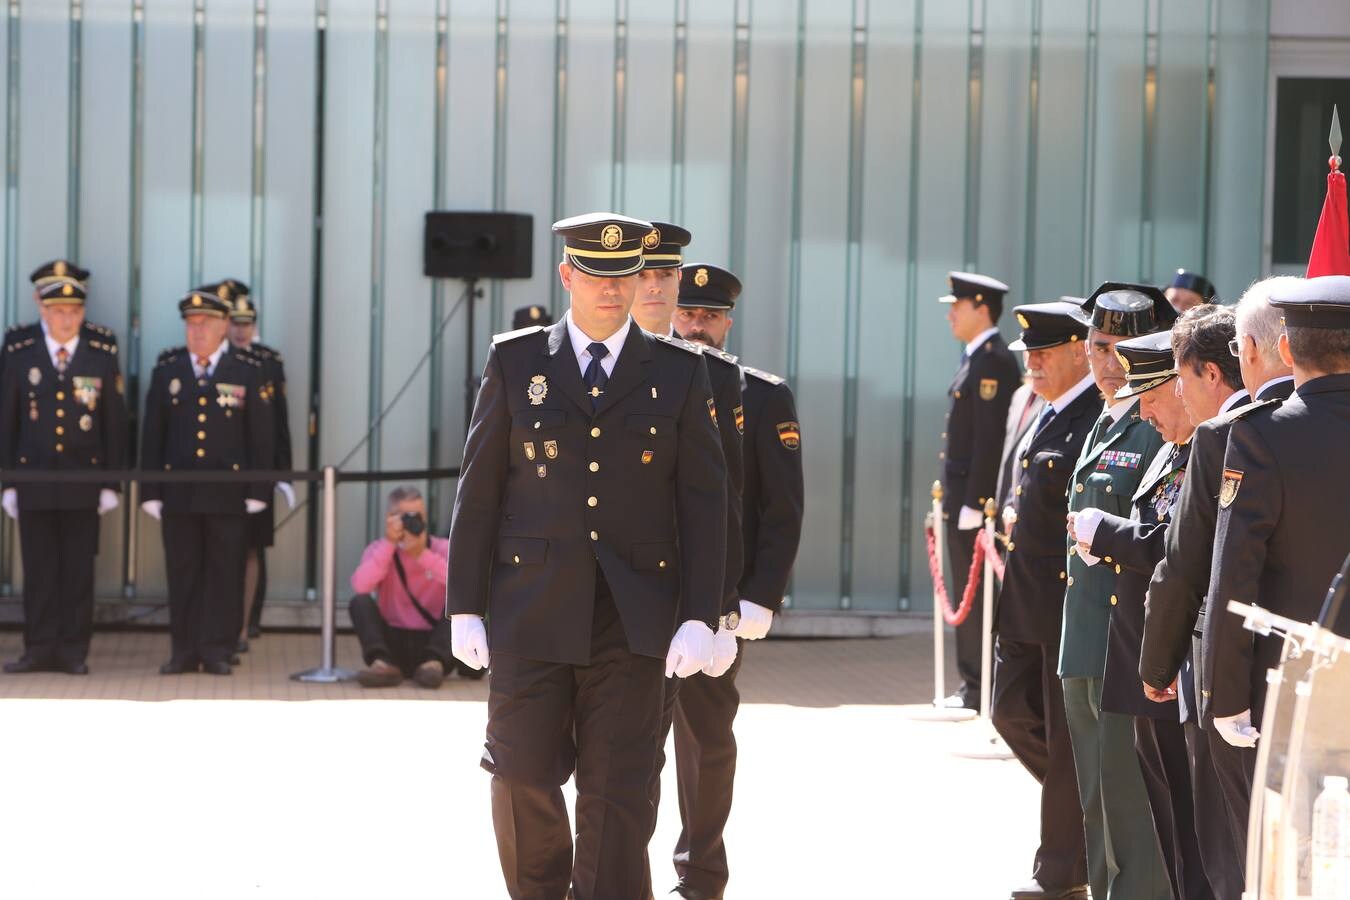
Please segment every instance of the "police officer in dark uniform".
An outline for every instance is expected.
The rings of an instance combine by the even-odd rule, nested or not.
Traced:
[[[1277,634],[1259,637],[1244,628],[1240,618],[1225,611],[1229,602],[1256,603],[1281,616],[1300,621],[1316,621],[1330,582],[1340,569],[1350,545],[1350,479],[1344,478],[1344,448],[1350,445],[1350,277],[1338,275],[1311,278],[1272,290],[1269,302],[1284,316],[1285,332],[1280,338],[1280,354],[1294,368],[1295,392],[1288,399],[1257,401],[1234,412],[1220,483],[1210,595],[1202,662],[1210,694],[1200,698],[1202,713],[1212,716],[1214,730],[1233,747],[1253,747],[1262,727],[1260,720],[1267,690],[1266,670],[1279,666],[1283,639]],[[1325,623],[1340,635],[1350,635],[1350,614],[1343,610],[1339,621]],[[1233,799],[1249,803],[1250,795]]]
[[[657,754],[665,675],[687,677],[709,664],[722,603],[727,518],[726,467],[715,422],[717,414],[703,359],[680,341],[643,332],[629,317],[650,223],[606,213],[571,218],[553,225],[566,242],[559,273],[571,307],[556,325],[499,335],[490,350],[470,427],[450,532],[447,596],[454,656],[477,669],[491,663],[488,727],[482,766],[491,773],[493,820],[509,897],[562,897],[570,891],[575,900],[641,898],[647,875],[645,847],[654,811],[647,791]],[[575,772],[577,791],[576,853],[560,786]]]
[[[1166,298],[1178,314],[1198,305],[1221,302],[1216,289],[1211,281],[1202,274],[1190,272],[1184,269],[1178,269],[1171,283],[1164,291]]]
[[[1089,507],[1076,516],[1074,533],[1080,558],[1113,569],[1115,577],[1101,707],[1106,712],[1134,716],[1135,746],[1148,795],[1152,818],[1174,898],[1201,900],[1217,896],[1206,876],[1197,836],[1186,739],[1175,694],[1166,702],[1152,702],[1138,688],[1138,668],[1144,620],[1145,596],[1152,573],[1163,556],[1171,514],[1184,482],[1194,427],[1175,382],[1179,371],[1173,353],[1173,335],[1168,330],[1119,342],[1115,347],[1128,381],[1115,395],[1116,400],[1139,397],[1139,415],[1156,429],[1165,441],[1150,462],[1132,497],[1132,514],[1128,519]]]
[[[948,276],[950,293],[938,301],[952,305],[947,315],[954,336],[965,345],[960,366],[949,388],[950,405],[944,435],[944,518],[946,525],[946,547],[951,571],[950,602],[958,605],[965,592],[976,532],[982,526],[984,501],[995,495],[1009,405],[1021,379],[1019,363],[996,329],[1008,285],[984,275],[951,271]],[[964,622],[956,627],[957,665],[963,686],[946,702],[950,706],[977,709],[979,705],[983,635],[982,606],[976,602]]]
[[[154,369],[146,400],[141,448],[142,468],[149,471],[244,471],[269,468],[275,457],[272,399],[260,361],[233,348],[227,339],[229,304],[213,293],[193,290],[180,301],[179,308],[186,325],[187,345],[162,352]],[[147,481],[142,484],[143,511],[162,522],[170,605],[171,657],[159,670],[165,675],[201,670],[211,674],[228,675],[239,629],[245,555],[248,545],[247,515],[264,512],[272,489],[268,483],[159,483]]]
[[[1085,442],[1100,407],[1084,351],[1088,329],[1075,304],[1053,301],[1015,307],[1022,334],[1009,348],[1026,351],[1031,387],[1044,401],[1042,412],[1017,449],[1010,509],[1004,521],[1013,521],[1004,578],[1000,587],[993,626],[997,636],[991,716],[995,729],[1041,786],[1040,839],[1031,882],[1011,893],[1013,900],[1040,898],[1085,899],[1087,880],[1082,817],[1060,683],[1056,673],[1065,580],[1064,497],[1073,463]]]
[[[40,294],[43,287],[54,282],[73,281],[88,295],[91,272],[62,258],[45,263],[34,270],[29,276],[33,286],[33,299],[39,310],[43,308]],[[89,341],[95,341],[109,348],[114,355],[117,351],[117,338],[111,328],[90,322],[86,319],[80,323],[80,338]],[[40,338],[42,331],[41,321],[12,325],[6,331],[4,344],[18,343],[31,336]],[[4,355],[0,353],[0,374],[4,368]]]
[[[92,332],[82,327],[86,294],[78,281],[54,278],[39,289],[43,320],[40,329],[16,339],[12,333],[3,350],[5,365],[0,380],[0,469],[20,472],[38,470],[75,471],[124,468],[127,443],[127,422],[122,380],[114,347],[88,335]],[[2,489],[5,512],[18,519],[24,571],[24,654],[3,667],[6,672],[60,671],[72,674],[88,674],[86,662],[92,631],[94,596],[94,559],[98,549],[98,516],[118,505],[118,483],[25,483]]]
[[[536,304],[532,304],[516,309],[513,314],[513,330],[536,326],[547,326],[552,324],[553,320],[546,307]]]
[[[290,470],[293,462],[284,363],[279,351],[256,340],[257,307],[251,296],[248,285],[236,279],[227,279],[216,284],[204,286],[201,290],[212,292],[231,305],[229,320],[229,339],[233,347],[256,358],[261,365],[265,388],[271,399],[273,408],[275,459],[271,467],[280,470]],[[267,510],[249,517],[249,547],[246,564],[243,609],[247,632],[240,635],[239,650],[248,651],[247,639],[259,636],[261,616],[267,585],[266,548],[273,546],[275,526],[274,504],[269,498]],[[283,482],[276,486],[292,508],[296,505],[293,485]]]

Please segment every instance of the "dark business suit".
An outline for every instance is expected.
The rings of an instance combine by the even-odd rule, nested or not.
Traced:
[[[570,886],[576,900],[641,896],[646,878],[646,840],[654,813],[648,792],[660,733],[665,657],[677,625],[689,619],[716,624],[725,596],[727,476],[706,366],[697,352],[632,325],[595,406],[585,387],[565,319],[547,329],[533,328],[498,336],[489,353],[468,434],[451,528],[446,614],[486,614],[492,656],[487,737],[482,766],[493,774],[491,806],[509,896],[561,898]],[[575,770],[578,795],[575,851],[560,787]]]
[[[1012,395],[1022,380],[1017,359],[1001,336],[994,333],[969,355],[965,355],[948,391],[950,405],[945,424],[943,509],[950,576],[949,599],[954,607],[960,603],[966,589],[976,529],[959,530],[959,510],[964,506],[983,512],[986,499],[994,496],[1002,457],[1001,452]],[[976,601],[963,623],[956,628],[957,666],[962,682],[961,693],[971,709],[978,703],[981,676],[983,636],[983,605]]]
[[[56,370],[41,329],[34,328],[7,342],[0,357],[6,360],[0,380],[0,469],[71,471],[124,468],[127,443],[127,416],[116,349],[84,329],[64,371]],[[93,625],[95,558],[98,549],[99,525],[97,511],[101,489],[121,490],[118,483],[15,484],[24,572],[23,596],[25,657],[42,667],[71,668],[85,663]]]
[[[991,715],[994,727],[1041,786],[1040,841],[1032,875],[1046,889],[1064,889],[1084,884],[1087,879],[1082,817],[1060,682],[1056,669],[1061,628],[1065,576],[1063,526],[1065,488],[1077,457],[1092,428],[1101,400],[1091,387],[1045,424],[1019,453],[1013,470],[1018,476],[1009,502],[1018,513],[995,611],[994,629],[998,632]]]

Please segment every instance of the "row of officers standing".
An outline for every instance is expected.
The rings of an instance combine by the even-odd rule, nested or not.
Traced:
[[[128,413],[115,333],[84,319],[91,273],[67,260],[41,265],[31,276],[40,321],[8,329],[0,359],[0,497],[5,513],[18,522],[23,572],[24,652],[3,666],[6,673],[55,671],[85,675],[93,624],[95,556],[98,550],[100,516],[120,506],[121,483],[84,480],[43,483],[30,478],[5,484],[4,473],[73,472],[125,469],[130,458]],[[140,468],[153,472],[234,472],[292,468],[283,365],[280,354],[255,340],[257,312],[246,284],[230,279],[191,290],[179,303],[187,343],[159,354],[142,411]],[[161,673],[203,672],[227,676],[257,630],[266,582],[265,549],[273,543],[273,489],[294,505],[294,491],[288,483],[141,481],[141,509],[162,523],[173,650]]]
[[[1345,451],[1350,445],[1350,277],[1272,278],[1252,284],[1234,308],[1207,301],[1179,311],[1157,286],[1108,282],[1088,296],[1015,306],[1020,338],[1005,345],[996,328],[1008,287],[984,275],[951,272],[950,323],[968,349],[953,384],[944,458],[948,530],[955,570],[970,562],[977,513],[991,497],[1002,510],[1009,549],[991,628],[996,634],[991,718],[998,733],[1041,786],[1040,842],[1029,883],[1012,891],[1011,898],[1109,898],[1188,900],[1243,897],[1248,810],[1268,669],[1280,664],[1280,638],[1254,636],[1226,609],[1228,602],[1255,603],[1295,620],[1315,621],[1328,586],[1350,550],[1350,481],[1344,477]],[[979,678],[979,624],[957,628],[963,676]],[[1015,350],[1025,354],[1025,385],[1018,369]],[[1350,635],[1350,620],[1328,624]]]

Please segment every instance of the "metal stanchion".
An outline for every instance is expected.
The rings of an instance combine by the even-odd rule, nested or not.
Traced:
[[[974,759],[1009,759],[1014,756],[1002,739],[992,727],[991,712],[992,671],[994,578],[993,554],[997,552],[997,535],[995,526],[996,502],[991,498],[985,502],[984,536],[986,543],[983,568],[983,608],[981,652],[980,712],[975,726],[981,733],[971,744],[955,751],[955,756]]]
[[[335,629],[337,566],[336,547],[336,526],[337,472],[335,467],[328,466],[323,469],[322,545],[323,555],[321,625],[321,663],[320,667],[293,674],[292,679],[304,682],[330,683],[352,680],[356,673],[335,667]]]

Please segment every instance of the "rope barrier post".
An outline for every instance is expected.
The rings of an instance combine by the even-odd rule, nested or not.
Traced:
[[[980,716],[988,720],[990,714],[992,679],[992,659],[993,641],[992,630],[996,543],[995,515],[998,507],[992,497],[985,502],[984,540],[986,544],[984,558],[983,591],[983,605],[981,649]]]
[[[351,680],[355,677],[353,672],[335,667],[335,630],[337,573],[336,530],[337,470],[331,465],[323,468],[322,545],[323,561],[322,579],[321,666],[292,675],[293,680],[316,683],[332,683]]]
[[[934,673],[934,706],[941,707],[946,697],[945,686],[945,633],[943,611],[940,606],[942,600],[935,590],[933,607]],[[931,516],[935,538],[935,551],[938,562],[937,567],[938,572],[943,572],[943,559],[945,547],[944,523],[942,517],[942,507],[943,489],[940,481],[934,481],[931,492],[932,498]]]

